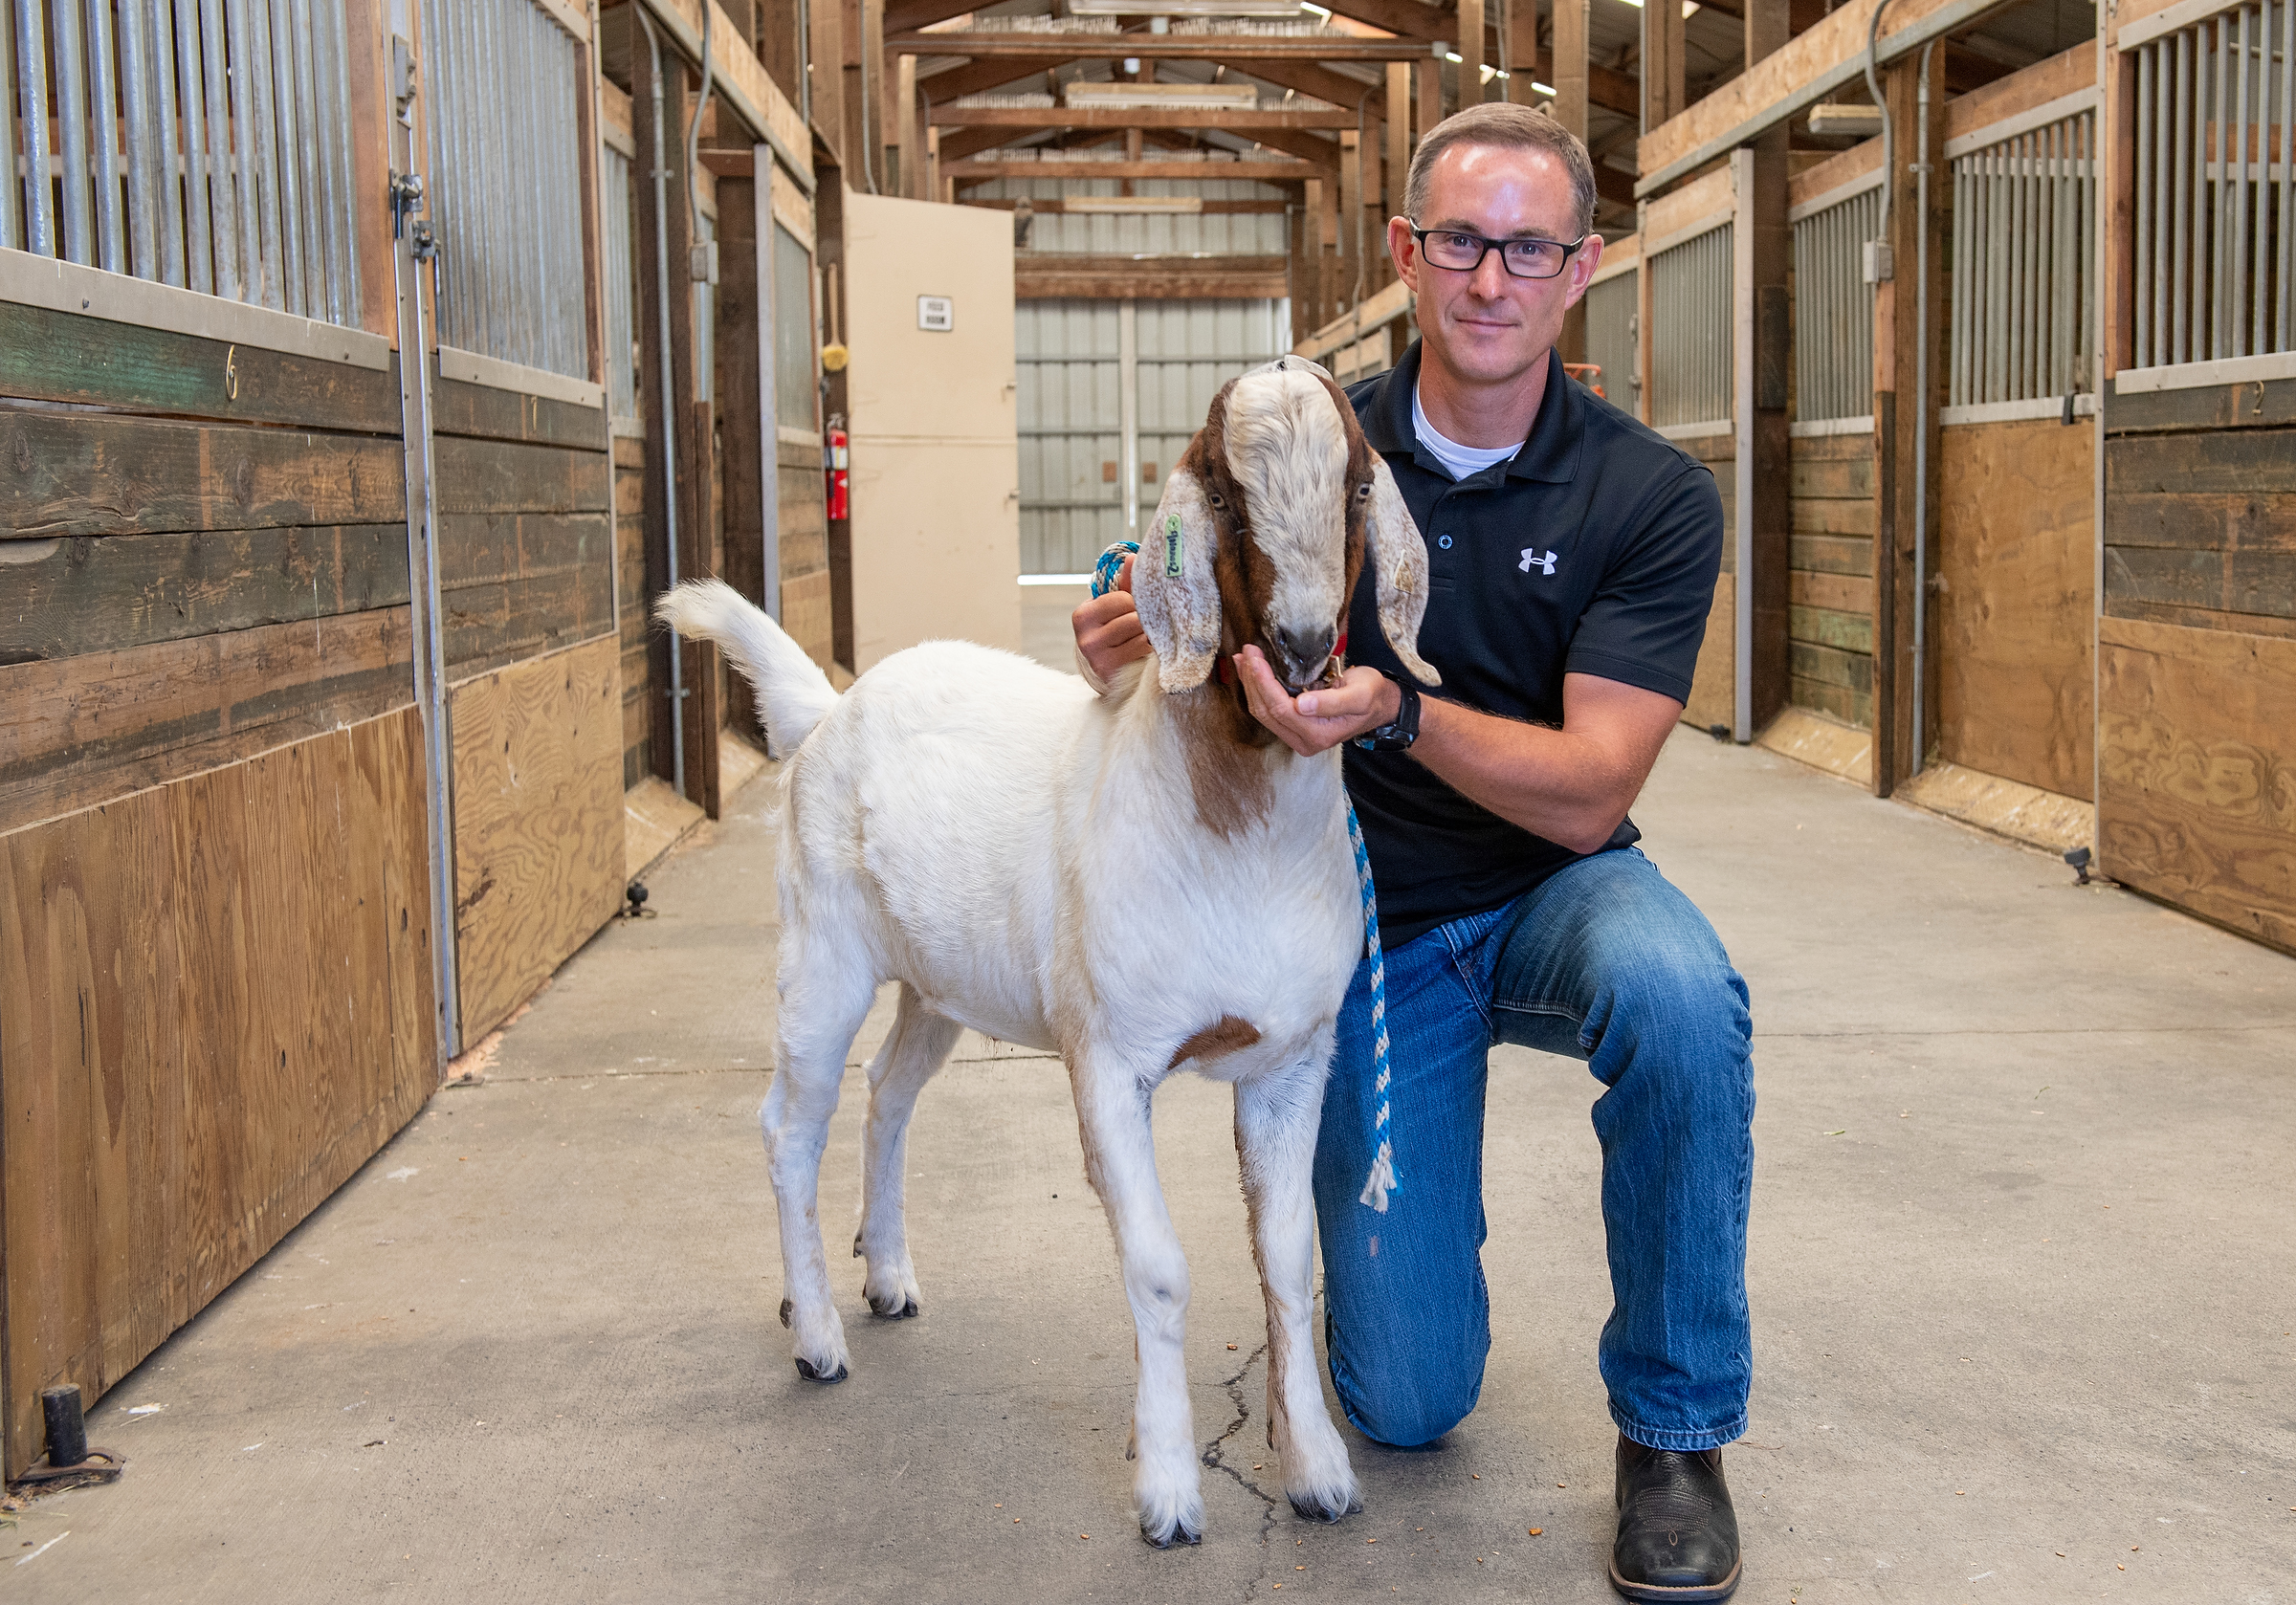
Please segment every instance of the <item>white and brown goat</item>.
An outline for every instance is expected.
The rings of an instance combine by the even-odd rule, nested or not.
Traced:
[[[1436,680],[1414,650],[1425,601],[1426,551],[1405,506],[1338,388],[1314,364],[1287,358],[1228,384],[1170,478],[1135,571],[1135,598],[1154,654],[1096,698],[1078,678],[974,644],[933,642],[887,657],[842,696],[769,618],[714,581],[672,591],[659,610],[680,632],[719,642],[757,688],[763,722],[786,763],[778,868],[781,919],[777,1073],[760,1112],[779,1217],[796,1367],[809,1379],[841,1380],[850,1365],[816,1213],[819,1165],[849,1047],[882,982],[902,983],[893,1032],[871,1063],[861,1230],[868,1304],[880,1315],[915,1314],[919,1298],[902,1217],[905,1132],[919,1091],[964,1028],[1061,1053],[1071,1076],[1087,1172],[1112,1225],[1137,1335],[1136,1505],[1143,1534],[1158,1546],[1201,1535],[1203,1506],[1181,1352],[1190,1277],[1156,1174],[1149,1098],[1182,1067],[1234,1086],[1237,1146],[1269,1317],[1269,1432],[1294,1508],[1330,1521],[1358,1506],[1355,1474],[1324,1402],[1312,1343],[1313,1154],[1338,1010],[1363,938],[1337,753],[1302,759],[1272,739],[1212,671],[1218,659],[1254,643],[1293,690],[1325,678],[1360,567],[1374,565],[1382,630],[1416,676]]]

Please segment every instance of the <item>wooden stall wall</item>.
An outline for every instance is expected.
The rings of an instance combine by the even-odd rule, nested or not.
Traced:
[[[1875,495],[1874,439],[1869,433],[1799,436],[1792,441],[1792,518],[1789,623],[1792,705],[1819,712],[1859,729],[1872,728],[1874,588],[1873,555],[1879,507]]]
[[[2093,800],[2094,426],[2086,418],[2073,428],[2046,420],[1950,427],[1941,431],[1939,535],[1930,625],[1937,655],[1937,706],[1932,730],[1934,754],[1945,760],[2067,797]]]
[[[0,1193],[5,1205],[6,1471],[19,1474],[41,1453],[38,1389],[70,1380],[97,1397],[272,1245],[408,1119],[436,1082],[422,749],[411,696],[408,559],[396,376],[377,341],[346,336],[372,367],[0,302]]]
[[[651,775],[654,689],[651,681],[652,653],[651,624],[647,608],[646,439],[642,433],[616,433],[611,442],[615,527],[616,582],[621,604],[618,622],[622,770],[624,790],[637,787]]]
[[[1682,716],[1684,721],[1704,730],[1733,725],[1735,700],[1735,589],[1736,515],[1735,441],[1729,433],[1681,439],[1674,444],[1706,463],[1714,475],[1723,509],[1725,531],[1720,573],[1694,672],[1691,695]]]
[[[2104,870],[2122,882],[2286,951],[2296,952],[2296,380],[2106,396],[2105,589],[2099,636],[2099,851]]]
[[[435,385],[435,480],[453,766],[459,1044],[474,1045],[613,913],[623,883],[623,715],[619,697],[609,478],[614,470],[603,407],[443,379]]]

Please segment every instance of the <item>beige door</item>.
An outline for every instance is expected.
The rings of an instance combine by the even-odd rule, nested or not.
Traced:
[[[854,668],[863,671],[886,655],[926,639],[961,638],[1018,651],[1021,644],[1013,251],[1010,217],[1002,211],[855,194],[846,197],[846,319],[851,364],[849,372]]]

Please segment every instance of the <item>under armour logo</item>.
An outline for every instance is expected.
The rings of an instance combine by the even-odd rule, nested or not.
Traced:
[[[1519,570],[1529,574],[1535,566],[1543,575],[1553,577],[1559,553],[1550,550],[1542,555],[1534,547],[1522,550]]]

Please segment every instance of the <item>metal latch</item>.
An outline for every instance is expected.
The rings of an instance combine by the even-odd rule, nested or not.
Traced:
[[[423,177],[417,174],[392,172],[389,183],[389,203],[391,208],[393,238],[408,237],[408,222],[426,209],[427,198]],[[411,252],[416,261],[429,261],[437,254],[436,239],[429,221],[415,220],[411,226]]]

